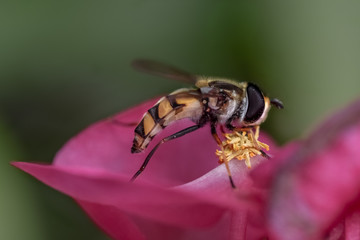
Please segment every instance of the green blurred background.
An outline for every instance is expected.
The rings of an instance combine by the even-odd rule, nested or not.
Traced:
[[[360,2],[322,1],[263,1],[157,1],[134,0],[130,1],[40,1],[23,1],[0,2],[0,217],[0,239],[108,239],[94,225],[71,199],[53,190],[9,165],[11,160],[50,162],[58,149],[70,138],[89,124],[150,98],[184,86],[183,84],[141,74],[132,70],[129,65],[132,60],[139,57],[158,59],[195,73],[227,77],[257,82],[271,96],[275,96],[283,100],[287,110],[272,112],[264,127],[281,144],[292,139],[305,136],[311,127],[331,112],[358,96],[360,88]]]

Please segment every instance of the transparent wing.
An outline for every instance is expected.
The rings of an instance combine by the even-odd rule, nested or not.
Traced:
[[[197,77],[183,70],[177,68],[173,66],[156,61],[152,60],[142,59],[137,59],[132,62],[132,65],[136,70],[154,75],[166,78],[172,79],[189,83],[193,84],[197,82]]]

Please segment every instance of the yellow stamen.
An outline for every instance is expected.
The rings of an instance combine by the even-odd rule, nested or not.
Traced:
[[[225,133],[224,135],[225,139],[222,144],[224,151],[216,150],[215,154],[219,157],[219,163],[229,162],[231,159],[245,160],[245,163],[248,168],[251,168],[251,163],[250,159],[258,155],[261,155],[261,149],[269,150],[269,146],[267,144],[263,143],[258,140],[259,133],[257,128],[255,135],[253,133],[251,129],[237,129],[231,133]]]

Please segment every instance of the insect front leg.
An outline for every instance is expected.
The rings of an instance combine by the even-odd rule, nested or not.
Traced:
[[[260,130],[260,126],[259,125],[252,127],[236,128],[235,131],[242,132],[246,132],[246,133],[251,135],[251,139],[254,139],[254,143],[256,147],[261,153],[262,156],[268,159],[270,159],[270,156],[264,152],[261,148],[258,143],[259,134]],[[253,128],[255,128],[255,133],[253,132]]]
[[[216,123],[212,122],[211,125],[211,131],[213,138],[214,138],[218,145],[221,149],[222,153],[224,153],[224,150],[221,139],[219,137],[216,130]],[[235,189],[236,187],[233,180],[228,163],[229,162],[225,159],[224,158],[224,162],[229,178],[231,187]]]
[[[169,136],[164,138],[159,142],[157,144],[150,152],[145,159],[141,167],[140,168],[134,175],[131,179],[130,181],[132,182],[133,181],[143,172],[147,165],[149,161],[153,155],[160,145],[171,140],[178,138],[196,130],[202,127],[202,125],[195,125],[184,129]]]

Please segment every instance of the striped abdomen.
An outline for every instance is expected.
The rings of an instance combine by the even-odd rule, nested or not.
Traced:
[[[200,90],[180,89],[167,96],[162,98],[150,109],[145,113],[140,123],[135,129],[135,135],[131,152],[135,153],[143,151],[148,145],[154,136],[167,126],[177,120],[188,118],[196,122],[200,119],[203,113],[203,106]]]

